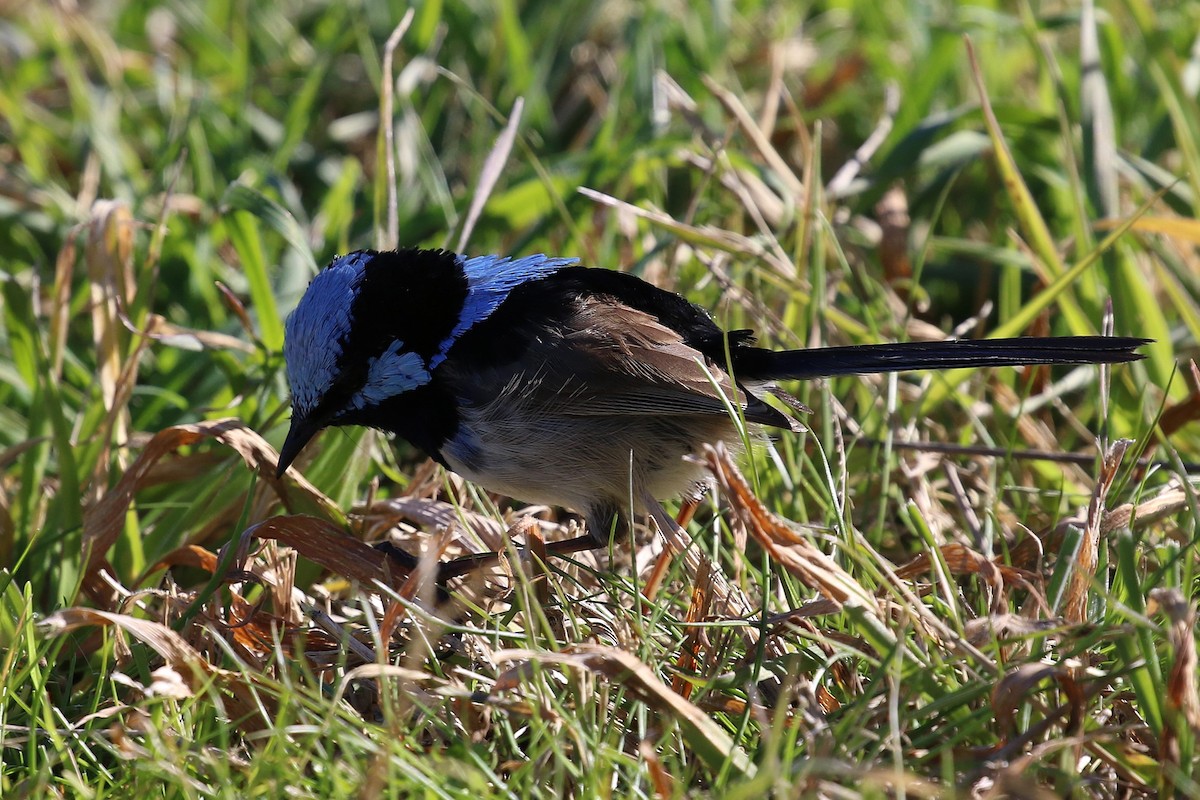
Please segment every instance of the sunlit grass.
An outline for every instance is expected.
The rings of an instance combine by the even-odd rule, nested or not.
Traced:
[[[985,334],[1097,333],[1111,301],[1116,333],[1155,337],[1143,363],[1096,369],[837,379],[788,387],[811,409],[804,433],[774,436],[740,464],[758,502],[725,484],[689,526],[713,570],[679,558],[657,576],[653,536],[545,567],[515,558],[459,589],[450,607],[368,545],[388,536],[409,552],[441,557],[502,546],[509,504],[445,476],[408,448],[359,431],[327,431],[301,468],[310,485],[270,477],[288,414],[281,351],[283,320],[316,268],[337,253],[385,242],[390,210],[380,114],[385,44],[406,6],[209,2],[68,9],[34,2],[0,20],[0,663],[0,795],[219,797],[841,795],[1194,793],[1200,703],[1195,695],[1196,498],[1185,475],[1200,458],[1191,370],[1175,371],[1200,331],[1196,221],[1200,168],[1194,39],[1200,7],[1129,2],[1082,14],[1071,9],[894,2],[800,9],[786,4],[423,3],[395,53],[393,97],[399,245],[454,246],[518,100],[518,134],[468,239],[470,252],[570,254],[674,288],[774,347]],[[1108,472],[1099,457],[1120,436],[1135,442]],[[1113,479],[1100,515],[1085,515],[1101,475]],[[1089,539],[1098,547],[1094,577],[1076,570]],[[546,513],[542,534],[563,537],[563,515]],[[924,441],[962,446],[950,455],[909,448]]]

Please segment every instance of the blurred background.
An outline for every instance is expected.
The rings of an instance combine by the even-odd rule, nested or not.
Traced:
[[[1147,363],[1114,388],[1117,400],[1135,403],[1106,421],[1114,433],[1137,436],[1160,403],[1189,396],[1185,382],[1173,378],[1175,340],[1199,333],[1196,199],[1200,184],[1200,8],[1191,3],[827,3],[427,2],[414,7],[385,79],[385,44],[409,8],[399,3],[53,2],[10,5],[0,21],[0,255],[5,320],[0,335],[0,444],[9,454],[3,564],[49,530],[24,563],[70,597],[73,577],[55,558],[79,540],[81,498],[97,498],[128,461],[138,438],[178,423],[230,416],[277,441],[288,401],[281,366],[282,321],[315,270],[335,254],[370,246],[448,246],[476,253],[551,253],[637,273],[710,307],[726,327],[753,327],[771,346],[799,346],[961,335],[1095,333],[1111,300],[1118,332],[1155,338]],[[360,498],[373,467],[353,431],[341,434],[309,475],[342,504]],[[870,384],[844,380],[837,394],[860,431],[883,436],[892,428]],[[961,416],[916,405],[900,416],[944,441],[963,424]],[[396,198],[389,212],[382,94],[390,87]],[[1083,424],[1046,443],[1073,448]],[[1134,229],[1114,245],[1097,248],[1122,223]],[[965,39],[975,47],[980,73],[973,75]],[[182,517],[165,542],[183,538]],[[813,425],[832,433],[832,416]]]
[[[281,368],[282,320],[317,267],[338,253],[369,246],[447,246],[474,252],[575,254],[589,264],[633,271],[708,306],[727,327],[753,327],[771,346],[797,346],[961,335],[1094,332],[1110,299],[1118,332],[1156,338],[1143,374],[1154,389],[1117,386],[1117,397],[1156,402],[1188,395],[1182,380],[1172,382],[1174,337],[1200,332],[1195,201],[1200,184],[1199,9],[1195,4],[913,3],[428,2],[415,7],[385,80],[385,44],[408,9],[400,3],[58,2],[9,5],[0,25],[0,247],[5,323],[0,335],[0,447],[9,448],[13,520],[0,548],[11,559],[43,524],[64,534],[37,545],[56,551],[79,535],[79,496],[96,496],[128,460],[132,439],[179,423],[232,415],[273,440],[281,435],[287,396]],[[343,451],[310,475],[344,504],[361,496],[370,460],[342,469]],[[868,434],[879,397],[855,380],[838,394]],[[391,86],[396,207],[389,213],[381,94]],[[911,413],[944,440],[960,422],[946,412],[922,413]],[[1039,310],[1028,301],[1073,265],[1094,256],[1096,262],[1044,297]],[[970,37],[997,127],[989,129],[965,42]],[[1100,252],[1096,245],[1145,205],[1132,233]],[[1109,420],[1116,433],[1137,435],[1145,408]],[[358,432],[336,438],[355,453]],[[515,140],[501,144],[515,110]],[[62,511],[50,497],[70,487]],[[472,204],[482,207],[465,238]],[[69,596],[70,576],[52,582]]]
[[[1114,370],[1110,389],[1097,390],[1094,373],[928,377],[799,386],[813,436],[753,456],[756,485],[771,507],[793,520],[854,527],[897,562],[928,544],[958,541],[998,554],[1027,530],[1047,530],[1090,497],[1096,434],[1129,437],[1160,466],[1121,476],[1122,497],[1169,484],[1200,456],[1191,374],[1175,374],[1200,335],[1200,111],[1200,3],[1133,0],[1106,2],[757,2],[426,0],[415,4],[390,60],[385,46],[410,7],[402,2],[20,0],[0,4],[0,560],[11,608],[54,609],[75,601],[89,572],[82,553],[100,499],[115,492],[152,435],[174,425],[233,417],[278,445],[289,403],[280,354],[284,318],[320,264],[354,248],[422,245],[482,253],[575,255],[587,264],[631,271],[705,305],[726,328],[753,327],[767,345],[793,347],[952,336],[1097,333],[1111,302],[1116,333],[1153,337],[1146,362]],[[109,561],[135,587],[161,558],[187,545],[218,547],[245,524],[280,510],[279,499],[229,452],[191,440],[135,480],[139,500],[115,512]],[[350,431],[329,433],[305,473],[344,513],[368,496],[402,494],[419,482],[424,458]],[[1082,453],[1082,466],[1009,459],[972,468],[955,495],[925,461],[899,463],[890,443],[898,431],[906,438],[999,448]],[[1191,588],[1195,498],[1185,489],[1147,548],[1153,581]],[[831,452],[832,470],[815,455],[814,440]]]

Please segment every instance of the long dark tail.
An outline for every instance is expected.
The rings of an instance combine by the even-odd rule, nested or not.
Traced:
[[[862,345],[785,351],[778,352],[748,347],[735,364],[742,375],[765,379],[806,379],[839,375],[1044,364],[1094,364],[1131,362],[1145,357],[1135,349],[1153,340],[1131,337],[1079,336],[1075,337],[1027,337],[985,340],[959,340]]]

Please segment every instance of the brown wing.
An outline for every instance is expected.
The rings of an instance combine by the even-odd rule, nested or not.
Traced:
[[[569,402],[557,402],[560,413],[580,416],[634,414],[661,415],[729,415],[729,402],[740,402],[748,421],[779,427],[791,427],[791,419],[732,381],[724,369],[684,343],[681,336],[650,315],[620,304],[590,298],[583,300],[563,338],[545,342],[538,348],[545,373],[540,389],[569,397]]]

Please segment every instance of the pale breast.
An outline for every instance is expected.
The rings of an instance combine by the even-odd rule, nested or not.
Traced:
[[[454,471],[488,489],[521,500],[585,510],[600,500],[626,506],[644,492],[663,499],[690,492],[704,476],[701,468],[685,457],[698,454],[704,442],[736,440],[734,427],[726,416],[713,414],[571,414],[569,401],[555,404],[531,400],[546,377],[542,375],[526,381],[513,381],[490,401],[477,406],[460,406],[460,430],[444,444],[441,455]],[[554,394],[568,399],[574,390],[567,384]]]

